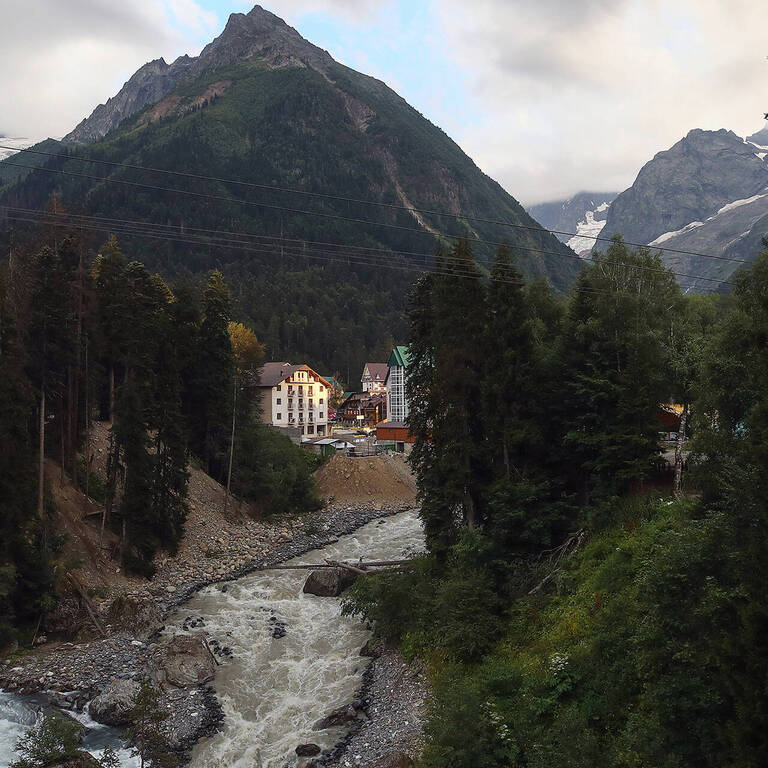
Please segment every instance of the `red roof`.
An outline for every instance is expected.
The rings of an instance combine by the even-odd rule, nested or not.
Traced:
[[[382,363],[369,362],[365,364],[364,371],[366,367],[373,381],[383,382],[386,380],[389,367],[387,363]]]

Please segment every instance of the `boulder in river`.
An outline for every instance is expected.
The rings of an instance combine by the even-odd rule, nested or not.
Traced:
[[[295,750],[296,755],[300,757],[311,757],[317,755],[321,752],[321,748],[316,744],[312,743],[308,743],[297,746]]]
[[[318,721],[313,726],[313,730],[317,731],[340,726],[346,725],[358,719],[358,711],[353,705],[345,705],[334,710],[325,717]]]
[[[414,761],[405,753],[397,751],[383,755],[373,762],[368,764],[368,768],[414,768]]]
[[[105,689],[89,703],[89,712],[94,721],[111,726],[120,726],[129,724],[132,720],[132,713],[135,702],[140,690],[139,684],[134,680],[113,679]]]
[[[336,597],[353,584],[358,574],[343,568],[323,568],[311,572],[304,585],[303,592],[311,595]]]
[[[162,689],[196,687],[212,680],[215,675],[215,663],[214,658],[201,637],[179,635],[160,645],[153,654],[152,661],[153,678]]]

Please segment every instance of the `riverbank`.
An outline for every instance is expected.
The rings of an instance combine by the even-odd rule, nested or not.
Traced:
[[[423,733],[429,689],[425,665],[418,660],[408,664],[397,650],[370,643],[365,648],[365,655],[372,655],[372,659],[363,676],[363,682],[358,698],[366,718],[360,722],[360,727],[351,731],[330,751],[310,763],[306,768],[405,768],[421,754]]]
[[[322,548],[377,518],[390,516],[405,510],[400,506],[377,503],[358,508],[332,506],[313,514],[312,518],[275,524],[249,520],[233,523],[230,529],[206,530],[205,539],[215,538],[217,546],[227,547],[235,534],[241,545],[239,552],[216,558],[215,567],[206,556],[187,557],[177,563],[163,562],[151,582],[126,588],[117,600],[103,602],[99,611],[109,636],[80,643],[50,644],[25,654],[18,654],[0,664],[0,688],[19,693],[48,693],[61,707],[77,709],[109,687],[114,678],[139,680],[153,675],[153,660],[162,642],[156,633],[169,613],[207,585],[228,582],[269,565],[275,565],[312,550]],[[160,704],[170,713],[166,725],[170,745],[184,753],[201,738],[215,732],[220,726],[222,714],[213,689],[203,684],[163,692]],[[243,550],[253,552],[250,557],[243,556]]]

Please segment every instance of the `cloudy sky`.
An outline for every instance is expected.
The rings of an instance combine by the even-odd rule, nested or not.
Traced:
[[[750,0],[522,0],[270,0],[263,4],[343,63],[384,80],[426,116],[446,130],[482,168],[525,204],[567,196],[579,190],[621,190],[630,185],[642,164],[695,128],[728,128],[743,136],[759,129],[768,106],[768,3]],[[36,138],[63,135],[109,96],[144,62],[162,56],[168,61],[183,53],[195,54],[223,28],[229,13],[249,10],[252,4],[237,0],[0,0],[3,20],[0,39],[0,134]]]

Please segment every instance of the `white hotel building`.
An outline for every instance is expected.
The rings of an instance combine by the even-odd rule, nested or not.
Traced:
[[[295,365],[285,362],[270,362],[264,364],[260,371],[260,379],[257,386],[260,394],[261,416],[263,421],[277,427],[294,427],[300,429],[301,436],[326,436],[328,432],[328,399],[331,388],[330,384],[307,365]]]

